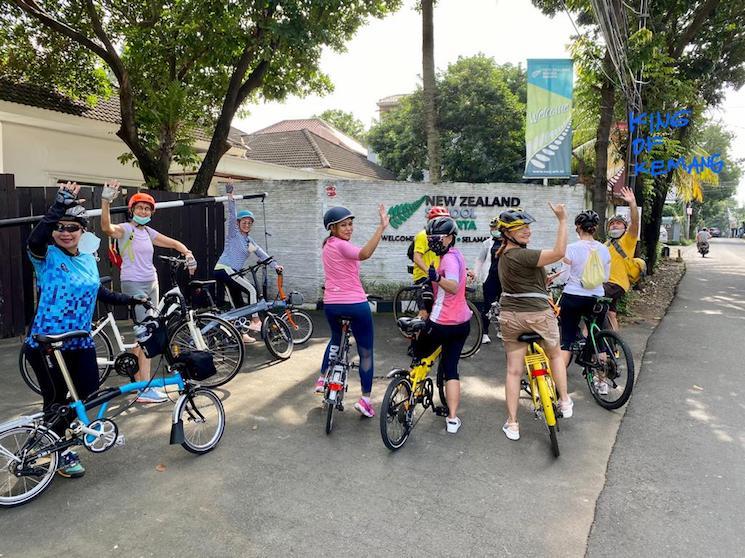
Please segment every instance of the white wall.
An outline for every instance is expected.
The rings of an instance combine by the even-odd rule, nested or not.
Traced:
[[[322,215],[331,206],[342,205],[349,208],[356,216],[353,243],[363,245],[370,237],[378,222],[377,205],[383,203],[386,207],[415,201],[422,196],[447,196],[458,198],[448,209],[471,213],[477,230],[461,230],[457,245],[471,267],[480,248],[480,240],[489,235],[489,221],[505,208],[499,207],[461,207],[461,201],[476,202],[478,197],[485,198],[490,202],[496,197],[519,198],[520,206],[536,218],[530,246],[547,249],[553,245],[556,233],[556,220],[547,202],[566,203],[569,215],[570,241],[574,238],[573,217],[585,208],[585,186],[550,186],[515,184],[420,184],[400,182],[323,181],[265,181],[247,182],[237,185],[236,191],[242,193],[269,192],[265,204],[267,229],[271,234],[268,252],[286,267],[285,285],[304,294],[307,302],[320,298],[323,271],[320,257],[322,241],[327,234],[323,228]],[[405,283],[411,280],[405,269],[410,262],[407,257],[408,238],[425,226],[426,201],[416,210],[415,214],[398,228],[389,227],[373,257],[362,264],[362,278],[368,281]],[[260,201],[238,202],[258,215],[252,235],[260,244],[264,244],[264,222]],[[335,187],[335,198],[327,194],[327,186]]]

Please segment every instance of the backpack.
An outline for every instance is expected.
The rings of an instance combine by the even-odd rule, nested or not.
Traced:
[[[112,237],[109,238],[108,258],[112,265],[113,265],[120,269],[123,262],[122,251],[126,252],[129,248],[134,238],[134,232],[131,232],[121,251],[119,250],[118,240]]]
[[[415,242],[416,241],[412,240],[408,247],[407,252],[407,256],[409,260],[413,262],[414,260],[414,256]]]
[[[586,261],[580,280],[581,284],[584,289],[591,290],[603,284],[605,277],[605,270],[597,248],[590,248],[590,253]]]
[[[623,249],[617,239],[611,239],[607,244],[608,246],[612,246],[623,259],[627,276],[632,286],[638,283],[646,273],[646,261],[640,258],[633,258],[628,256]]]

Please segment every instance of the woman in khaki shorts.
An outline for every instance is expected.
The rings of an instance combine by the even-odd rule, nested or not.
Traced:
[[[505,387],[508,418],[502,429],[510,440],[519,440],[519,427],[517,419],[520,383],[524,370],[524,358],[527,352],[527,344],[519,341],[517,336],[529,332],[535,332],[543,338],[542,344],[550,360],[552,371],[560,399],[559,404],[564,418],[572,417],[573,401],[568,397],[566,366],[560,349],[560,336],[556,317],[548,301],[545,266],[558,262],[565,256],[567,241],[566,210],[563,204],[549,205],[559,221],[555,246],[549,250],[527,249],[531,234],[530,224],[536,221],[529,214],[519,209],[511,209],[500,214],[498,226],[502,234],[503,242],[499,252],[498,272],[503,291],[500,299],[501,309],[499,321],[507,359],[507,374]]]

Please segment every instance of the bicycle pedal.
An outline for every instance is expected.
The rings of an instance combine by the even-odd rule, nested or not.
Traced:
[[[448,410],[446,407],[442,406],[435,406],[434,411],[434,413],[438,416],[442,417],[446,417],[448,414]]]

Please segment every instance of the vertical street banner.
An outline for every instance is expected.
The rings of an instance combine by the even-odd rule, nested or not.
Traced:
[[[524,178],[569,178],[571,174],[572,133],[571,124],[573,84],[573,64],[571,59],[529,59],[527,66],[528,83],[527,88],[526,145],[526,162]]]

